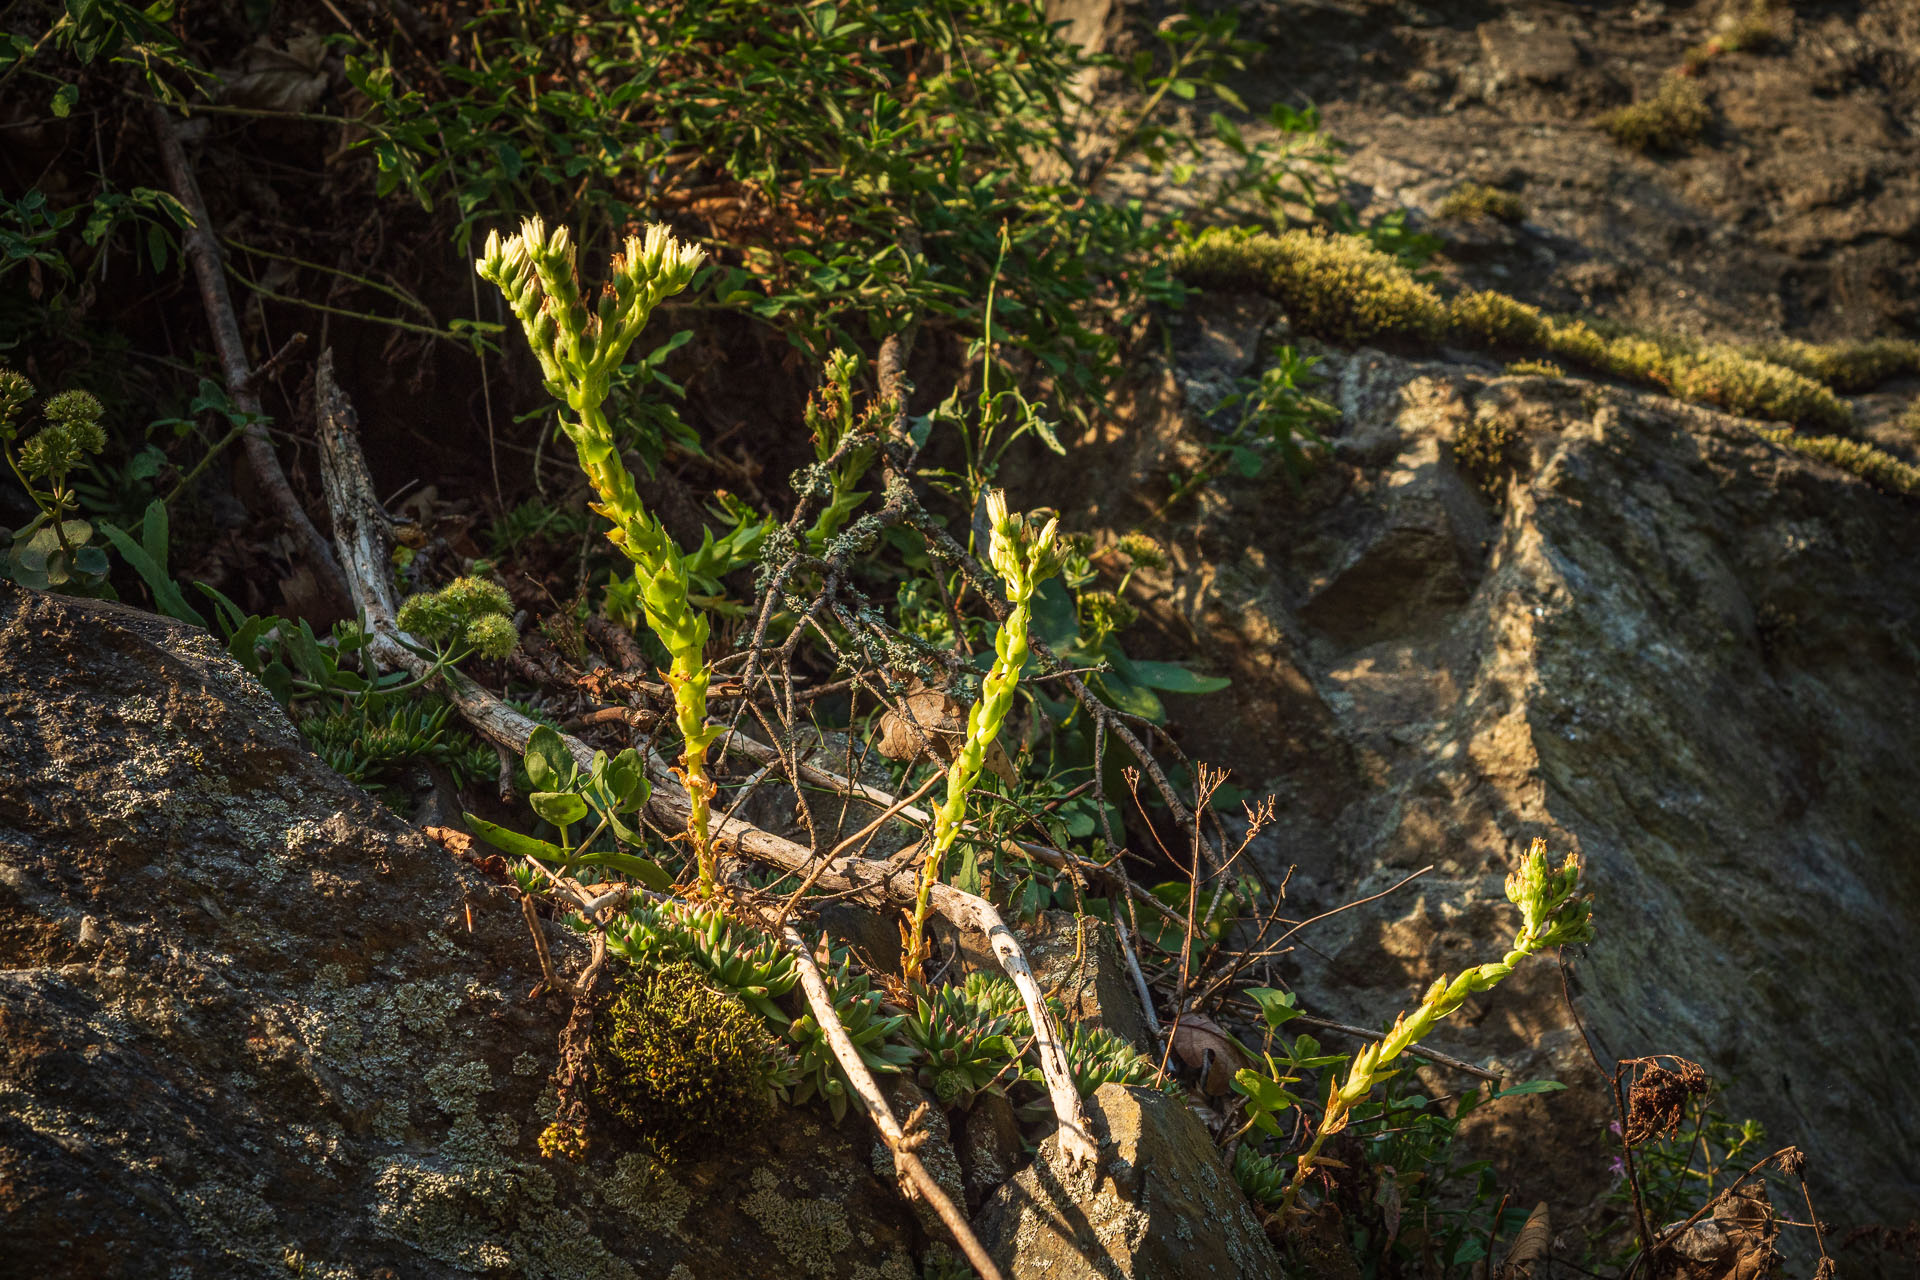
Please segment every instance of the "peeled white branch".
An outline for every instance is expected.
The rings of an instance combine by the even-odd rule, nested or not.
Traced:
[[[896,1164],[931,1204],[983,1280],[1002,1280],[1002,1275],[973,1232],[966,1219],[918,1157],[915,1146],[896,1119],[886,1099],[837,1016],[830,991],[806,943],[790,925],[782,929],[782,938],[795,957],[805,997],[840,1067],[893,1154]]]
[[[330,352],[323,352],[316,372],[315,397],[323,480],[345,574],[370,636],[369,653],[378,662],[424,676],[432,664],[399,640],[387,575],[390,541],[387,518],[376,500],[357,435],[357,420],[350,404],[333,379]],[[934,884],[931,906],[954,925],[982,931],[1022,997],[1033,1027],[1035,1047],[1060,1130],[1061,1150],[1072,1162],[1096,1163],[1098,1146],[1088,1129],[1057,1028],[1037,981],[1014,935],[990,902],[945,884]],[[820,887],[861,897],[874,904],[901,906],[913,903],[917,888],[913,872],[888,862],[848,856],[830,858],[822,869],[809,848],[730,818],[723,842],[741,854],[813,878]],[[483,738],[522,753],[537,724],[456,671],[443,670],[434,682]],[[685,826],[691,800],[666,760],[649,750],[645,761],[653,791],[647,808],[670,830]],[[559,735],[583,769],[591,766],[593,751],[572,735]]]

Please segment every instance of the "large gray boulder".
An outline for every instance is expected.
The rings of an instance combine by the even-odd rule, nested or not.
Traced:
[[[1771,1143],[1803,1146],[1817,1208],[1836,1223],[1905,1223],[1920,1207],[1920,1077],[1906,1066],[1920,1051],[1920,862],[1920,503],[1762,438],[1754,424],[1640,391],[1366,351],[1327,353],[1325,394],[1343,409],[1330,460],[1296,496],[1279,482],[1204,492],[1176,551],[1184,568],[1155,582],[1169,634],[1201,636],[1204,656],[1236,686],[1178,711],[1190,754],[1234,766],[1240,785],[1280,794],[1280,819],[1253,852],[1275,882],[1290,864],[1296,918],[1384,888],[1430,862],[1436,870],[1399,893],[1314,926],[1281,967],[1313,1013],[1383,1026],[1435,977],[1499,955],[1516,923],[1501,878],[1533,836],[1586,859],[1599,939],[1573,962],[1572,984],[1603,1063],[1656,1052],[1691,1056],[1727,1085],[1726,1112],[1763,1121]],[[1558,1077],[1576,1089],[1482,1108],[1468,1137],[1494,1151],[1517,1198],[1549,1197],[1556,1223],[1571,1224],[1613,1183],[1612,1109],[1549,959],[1474,1001],[1432,1038],[1435,1046],[1521,1078]],[[1483,492],[1454,460],[1456,441],[1505,434],[1511,468]],[[1787,1232],[1781,1247],[1804,1251],[1806,1232]],[[1449,1093],[1460,1080],[1437,1073],[1429,1088]]]
[[[806,1109],[740,1133],[733,1147],[667,1163],[618,1137],[603,1138],[582,1165],[542,1159],[534,1143],[555,1105],[549,1077],[566,1008],[528,995],[540,976],[527,927],[513,899],[408,828],[313,757],[276,703],[204,634],[129,609],[27,593],[0,583],[0,1022],[0,1278],[358,1277],[720,1280],[749,1276],[913,1280],[916,1226],[896,1187],[874,1174],[866,1123],[855,1115],[836,1128]],[[558,929],[550,939],[563,966],[580,960]]]

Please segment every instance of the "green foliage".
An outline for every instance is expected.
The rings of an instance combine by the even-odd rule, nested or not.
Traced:
[[[596,1090],[603,1107],[635,1131],[683,1153],[703,1143],[725,1142],[767,1115],[776,1095],[796,1080],[795,1063],[762,1021],[735,998],[711,987],[691,964],[671,961],[634,968],[623,974],[611,999],[595,1018]]]
[[[857,354],[836,348],[826,360],[824,383],[806,405],[805,418],[816,456],[816,465],[801,472],[795,488],[803,495],[826,499],[806,537],[815,553],[823,552],[868,494],[856,488],[873,463],[881,430],[893,406],[870,404],[858,413],[854,410],[852,384],[863,364]]]
[[[88,521],[67,518],[76,505],[71,477],[105,447],[105,433],[99,422],[104,410],[98,399],[86,391],[68,390],[47,398],[40,407],[45,426],[22,439],[22,420],[35,392],[30,382],[15,371],[0,366],[0,452],[39,513],[18,531],[0,530],[0,538],[10,538],[10,548],[0,564],[0,575],[27,587],[86,595],[111,594],[105,582],[109,567],[104,549],[90,544],[94,529]]]
[[[918,1080],[943,1106],[965,1105],[976,1092],[998,1083],[1003,1089],[1019,1051],[1015,1028],[1029,1024],[1016,990],[1002,978],[997,985],[974,981],[988,975],[970,974],[966,987],[939,986],[917,992],[915,1010],[902,1025],[902,1034],[919,1054]]]
[[[1606,114],[1599,122],[1619,145],[1641,152],[1664,152],[1676,150],[1699,137],[1711,122],[1712,114],[1697,80],[1669,73],[1652,96]]]
[[[906,1020],[905,1015],[885,1013],[879,993],[872,990],[866,974],[854,970],[850,956],[837,950],[821,968],[833,1000],[835,1012],[867,1068],[878,1074],[898,1073],[913,1060],[914,1048],[895,1039]],[[791,1098],[802,1104],[817,1096],[823,1098],[836,1122],[844,1115],[852,1095],[819,1023],[809,1010],[793,1020],[787,1032],[796,1047],[800,1076]]]
[[[1251,1143],[1243,1143],[1236,1149],[1232,1171],[1237,1183],[1251,1202],[1265,1209],[1271,1209],[1278,1206],[1285,1189],[1287,1174],[1279,1162],[1271,1156],[1258,1152]]]
[[[1246,480],[1263,476],[1278,458],[1289,483],[1295,486],[1310,464],[1308,449],[1325,449],[1319,425],[1338,421],[1339,410],[1311,394],[1307,388],[1320,378],[1312,372],[1319,358],[1301,355],[1291,346],[1281,348],[1257,378],[1240,378],[1239,389],[1221,400],[1210,417],[1227,424],[1220,435],[1206,442],[1214,462],[1176,484],[1169,506],[1217,474],[1228,471]]]
[[[1448,313],[1438,294],[1404,266],[1362,237],[1293,230],[1278,234],[1212,229],[1203,231],[1179,249],[1172,262],[1181,278],[1200,287],[1262,290],[1283,304],[1296,331],[1346,345],[1389,339],[1433,340],[1445,335]]]
[[[1848,471],[1889,492],[1908,495],[1920,493],[1920,470],[1863,441],[1846,437],[1802,435],[1787,429],[1758,431],[1762,437],[1774,443]]]
[[[1663,1224],[1685,1218],[1697,1206],[1724,1191],[1749,1168],[1764,1151],[1765,1129],[1757,1119],[1733,1120],[1724,1109],[1723,1086],[1712,1082],[1698,1092],[1686,1093],[1673,1126],[1634,1147],[1633,1155],[1640,1192],[1649,1222]],[[1615,1170],[1622,1176],[1606,1197],[1610,1206],[1624,1219],[1632,1212],[1632,1195],[1618,1159]],[[1637,1242],[1625,1246],[1609,1263],[1625,1267],[1637,1251]]]
[[[449,664],[468,652],[497,661],[510,655],[519,639],[511,620],[512,604],[505,589],[488,580],[472,576],[458,578],[438,591],[413,595],[401,604],[396,621],[400,629],[436,648]]]
[[[666,889],[672,880],[656,862],[625,850],[643,845],[643,834],[627,820],[644,808],[652,791],[639,753],[630,747],[611,757],[597,750],[584,770],[553,729],[543,725],[532,731],[522,761],[533,790],[528,799],[535,813],[558,831],[559,842],[526,836],[467,813],[464,818],[475,833],[504,852],[528,860],[519,869],[523,889],[531,889],[543,875],[569,875],[583,867],[605,869],[655,889]],[[575,840],[571,829],[592,819],[585,837]],[[609,836],[613,847],[597,847],[602,835]]]
[[[494,762],[494,754],[463,732],[450,704],[434,696],[396,699],[354,699],[335,710],[324,710],[302,717],[297,723],[315,753],[346,780],[371,787],[383,785],[408,768],[423,764],[435,764],[447,768],[458,787],[487,776]]]
[[[1062,1047],[1076,1088],[1083,1097],[1091,1096],[1102,1084],[1115,1083],[1132,1086],[1152,1086],[1158,1073],[1155,1064],[1141,1055],[1130,1043],[1105,1029],[1078,1023],[1073,1025]],[[1169,1077],[1162,1080],[1162,1087],[1169,1092],[1179,1092],[1179,1085]],[[1031,1068],[1029,1078],[1037,1081],[1042,1079],[1037,1068]]]
[[[1440,218],[1457,221],[1495,220],[1508,223],[1517,223],[1525,219],[1527,211],[1524,201],[1514,193],[1485,184],[1469,182],[1458,186],[1443,199],[1438,210]]]
[[[1529,359],[1516,361],[1507,364],[1504,371],[1508,376],[1529,377],[1543,377],[1553,379],[1564,379],[1566,375],[1562,368],[1550,361]]]
[[[346,75],[367,101],[361,145],[375,156],[380,194],[405,194],[445,217],[457,242],[468,243],[481,216],[549,211],[582,228],[624,228],[672,213],[727,247],[694,287],[714,304],[773,323],[815,358],[880,337],[909,313],[973,337],[980,327],[980,282],[1005,247],[1004,340],[1079,397],[1095,394],[1111,373],[1116,345],[1095,304],[1134,307],[1173,288],[1148,251],[1168,234],[1134,205],[1088,198],[1078,181],[1073,87],[1098,61],[1130,79],[1141,95],[1103,167],[1134,155],[1178,171],[1199,153],[1200,138],[1163,120],[1163,103],[1219,97],[1229,109],[1241,106],[1221,79],[1245,59],[1231,16],[1181,18],[1125,66],[1081,54],[1026,0],[988,0],[957,14],[905,0],[852,0],[830,8],[772,7],[740,0],[697,6],[571,5],[535,0],[510,9],[484,8],[465,21],[458,58],[440,68],[456,92],[428,95],[381,49],[350,55]],[[1269,121],[1276,142],[1248,144],[1228,117],[1214,112],[1212,135],[1240,161],[1208,202],[1266,211],[1288,198],[1309,198],[1330,155],[1312,114],[1279,108]],[[555,47],[593,51],[555,68]],[[918,228],[918,243],[902,243],[901,227]]]

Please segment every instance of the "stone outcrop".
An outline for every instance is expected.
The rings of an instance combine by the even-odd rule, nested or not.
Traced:
[[[761,1277],[912,1280],[920,1235],[896,1187],[874,1174],[865,1122],[796,1109],[724,1150],[666,1164],[637,1145],[603,1138],[580,1166],[540,1158],[534,1144],[555,1103],[548,1081],[566,1009],[528,994],[540,978],[528,930],[512,898],[412,831],[313,757],[274,701],[203,633],[122,607],[0,590],[0,1034],[0,1277],[409,1277],[489,1275],[551,1279]],[[549,939],[561,964],[579,962],[558,928]]]
[[[1918,1051],[1920,883],[1911,849],[1920,805],[1920,504],[1763,439],[1749,423],[1656,396],[1572,380],[1503,377],[1496,366],[1410,360],[1367,350],[1327,355],[1322,393],[1342,407],[1331,458],[1297,496],[1279,480],[1205,493],[1158,588],[1169,657],[1202,636],[1203,651],[1236,685],[1178,711],[1190,753],[1234,766],[1240,785],[1279,793],[1280,819],[1255,849],[1272,880],[1297,863],[1292,893],[1300,917],[1380,889],[1427,863],[1436,870],[1400,893],[1312,928],[1283,968],[1316,1014],[1381,1026],[1436,977],[1498,954],[1514,926],[1501,877],[1534,835],[1587,860],[1599,938],[1573,965],[1573,987],[1604,1061],[1658,1052],[1694,1057],[1727,1086],[1726,1112],[1763,1121],[1771,1144],[1801,1144],[1822,1216],[1849,1222],[1905,1222],[1920,1206],[1920,1081],[1902,1065]],[[1578,1089],[1486,1107],[1467,1131],[1499,1156],[1517,1195],[1551,1194],[1556,1223],[1569,1223],[1611,1184],[1604,1092]],[[1517,1076],[1599,1084],[1549,961],[1474,1001],[1432,1038],[1436,1046]],[[1512,467],[1484,491],[1454,462],[1453,444],[1468,432],[1505,434]],[[1163,448],[1194,447],[1163,431]]]
[[[1152,1090],[1107,1083],[1089,1101],[1090,1121],[1103,1138],[1103,1167],[1091,1176],[1059,1160],[1056,1140],[1049,1138],[1032,1164],[1008,1182],[984,1208],[976,1224],[984,1244],[1009,1276],[1053,1280],[1185,1280],[1190,1277],[1217,1277],[1221,1280],[1277,1280],[1283,1273],[1278,1258],[1238,1192],[1207,1131],[1182,1100]]]

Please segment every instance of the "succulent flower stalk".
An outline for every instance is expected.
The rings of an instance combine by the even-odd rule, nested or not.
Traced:
[[[1550,947],[1581,944],[1593,938],[1589,901],[1576,896],[1581,865],[1578,855],[1569,855],[1558,868],[1548,868],[1545,841],[1537,838],[1506,880],[1506,895],[1522,912],[1522,925],[1509,952],[1498,962],[1477,966],[1450,980],[1437,977],[1410,1018],[1403,1012],[1385,1039],[1361,1050],[1353,1058],[1345,1081],[1330,1084],[1326,1107],[1312,1142],[1300,1158],[1280,1205],[1283,1213],[1291,1209],[1326,1140],[1346,1127],[1352,1109],[1367,1098],[1375,1084],[1391,1073],[1387,1066],[1461,1006],[1470,995],[1490,989],[1509,976],[1524,959]]]
[[[590,307],[579,288],[569,231],[563,226],[549,233],[537,216],[508,238],[492,231],[476,264],[480,276],[497,286],[521,324],[550,393],[572,412],[561,420],[598,499],[592,508],[615,525],[608,537],[635,563],[645,620],[672,657],[666,680],[672,692],[683,745],[681,773],[690,797],[688,829],[703,894],[714,889],[714,860],[710,831],[710,801],[715,789],[706,769],[706,751],[719,729],[707,726],[707,618],[689,601],[690,579],[683,552],[641,501],[604,410],[613,375],[657,304],[689,285],[705,254],[678,240],[662,225],[649,226],[643,236],[630,236],[611,258],[609,280]]]
[[[940,879],[944,861],[964,822],[967,798],[977,781],[987,753],[1012,708],[1020,674],[1028,658],[1032,600],[1040,583],[1058,569],[1057,518],[1035,533],[1024,518],[1009,515],[1004,492],[994,491],[987,496],[991,564],[1005,585],[1011,610],[995,635],[995,659],[983,681],[980,699],[969,709],[966,739],[948,766],[945,797],[934,813],[934,833],[919,879],[906,956],[909,977],[921,979],[925,947],[924,932],[932,885]]]

